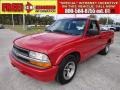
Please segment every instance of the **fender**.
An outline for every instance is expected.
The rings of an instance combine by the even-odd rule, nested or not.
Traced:
[[[77,52],[80,54],[81,53],[74,48],[70,48],[72,49],[69,49],[63,52],[57,59],[55,63],[55,65],[59,65],[61,63],[65,56],[69,55],[70,53]]]

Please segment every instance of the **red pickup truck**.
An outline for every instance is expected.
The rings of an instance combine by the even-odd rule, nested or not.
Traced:
[[[53,24],[47,27],[45,32],[40,34],[30,35],[21,37],[14,40],[14,44],[12,49],[10,53],[11,64],[24,74],[43,81],[49,81],[56,80],[62,84],[66,84],[72,80],[75,74],[77,67],[78,62],[82,62],[86,60],[88,58],[98,53],[104,55],[106,55],[109,51],[109,47],[112,42],[113,42],[114,32],[109,30],[110,31],[104,31],[100,30],[99,24],[96,20],[87,18],[70,18],[66,19],[56,20]]]

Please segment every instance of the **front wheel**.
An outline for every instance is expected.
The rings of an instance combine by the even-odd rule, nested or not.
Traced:
[[[60,65],[57,77],[57,81],[61,83],[61,84],[65,84],[71,81],[73,78],[75,74],[77,68],[77,64],[75,60],[76,59],[74,55],[70,55],[68,56],[64,59]]]
[[[108,43],[105,48],[98,53],[102,55],[107,55],[109,51],[110,47],[110,45]]]

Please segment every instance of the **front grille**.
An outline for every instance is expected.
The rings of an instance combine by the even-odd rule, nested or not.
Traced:
[[[33,59],[29,57],[29,50],[24,49],[16,46],[13,46],[12,53],[13,57],[18,61],[29,66],[39,69],[43,69],[44,68],[40,67],[30,64],[30,60],[31,60]]]
[[[18,58],[16,59],[24,62],[29,62],[29,59],[26,58],[29,57],[29,50],[26,50],[16,46],[13,46],[12,53],[13,54],[15,58]]]
[[[38,69],[43,69],[45,68],[34,65],[30,63],[30,60],[36,60],[34,59],[29,57],[29,50],[24,49],[17,46],[13,46],[12,51],[12,56],[19,62],[27,65]]]
[[[26,50],[16,46],[13,46],[13,50],[18,53],[27,57],[29,56],[29,50]]]

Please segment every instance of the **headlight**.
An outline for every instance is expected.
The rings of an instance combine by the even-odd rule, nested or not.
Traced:
[[[47,55],[45,55],[45,54],[31,51],[29,53],[29,57],[33,59],[29,61],[31,62],[30,63],[44,68],[47,68],[51,66],[51,63]]]

